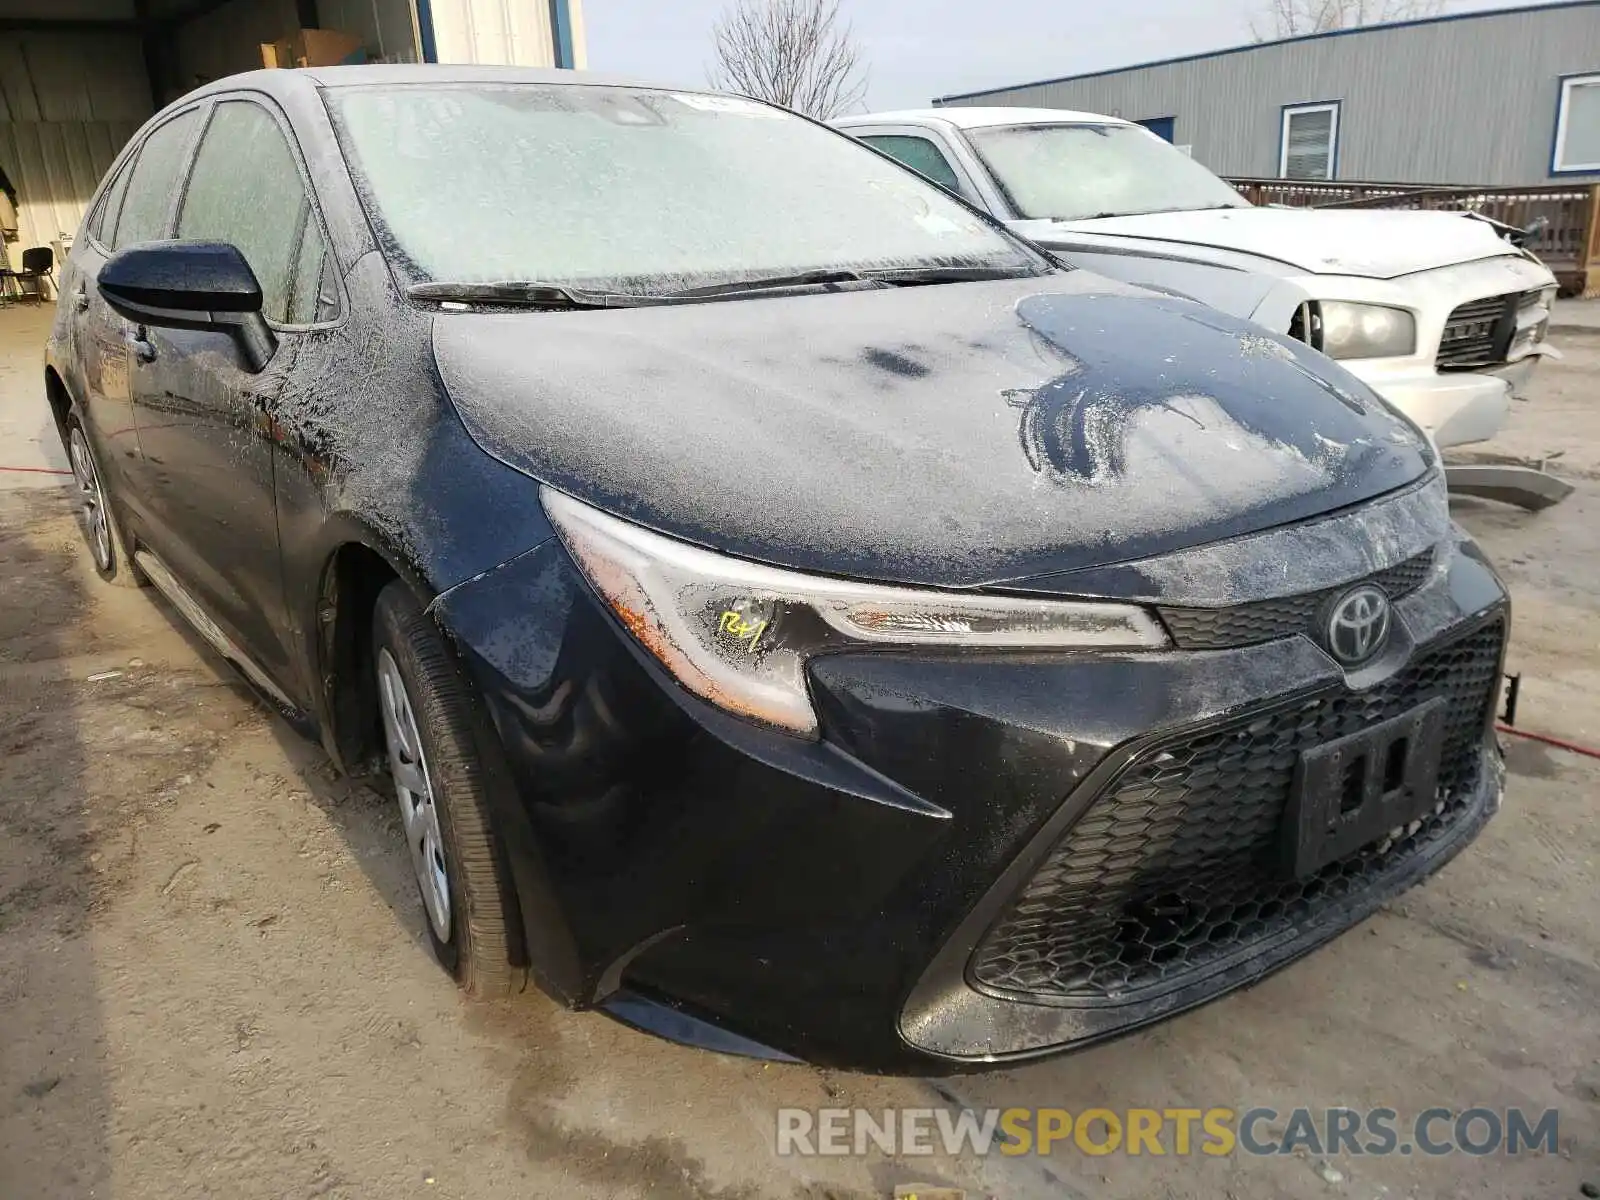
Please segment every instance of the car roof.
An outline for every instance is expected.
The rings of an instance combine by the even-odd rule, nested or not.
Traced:
[[[1093,124],[1131,124],[1123,119],[1092,113],[1063,109],[1008,107],[952,106],[932,108],[899,110],[838,118],[832,123],[841,128],[862,125],[939,120],[964,129],[1011,125],[1062,124],[1076,123]]]
[[[301,70],[323,87],[356,86],[378,84],[450,83],[454,82],[521,83],[642,87],[669,87],[659,83],[626,76],[567,69],[497,66],[428,64],[375,64],[309,68]],[[672,90],[704,91],[703,86]]]
[[[188,94],[186,100],[209,93],[246,88],[281,96],[306,89],[380,85],[447,84],[524,84],[631,87],[700,93],[710,90],[702,86],[679,86],[606,73],[531,67],[427,64],[370,64],[360,65],[255,70],[220,78]]]

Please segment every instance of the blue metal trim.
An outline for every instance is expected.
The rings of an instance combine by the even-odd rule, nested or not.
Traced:
[[[1566,92],[1566,81],[1574,79],[1593,79],[1600,83],[1600,71],[1585,71],[1557,76],[1556,102],[1553,120],[1548,175],[1554,177],[1589,175],[1600,175],[1600,167],[1580,168],[1559,168],[1557,164],[1557,156],[1559,149],[1557,142],[1560,130],[1562,110]]]
[[[415,0],[415,7],[418,35],[423,63],[438,63],[435,32],[431,12],[431,0]]]
[[[1339,37],[1381,33],[1392,30],[1456,21],[1482,19],[1520,13],[1544,12],[1600,5],[1600,0],[1559,0],[1559,2],[1515,6],[1484,11],[1460,13],[1309,34],[1150,61],[1075,75],[1058,77],[941,96],[932,101],[935,106],[950,101],[980,98],[1003,92],[1104,77],[1135,71],[1251,52],[1292,43]]]
[[[1332,152],[1328,182],[1338,179],[1339,155],[1343,129],[1342,98],[1313,101],[1300,101],[1280,106],[1278,179],[1289,178],[1282,173],[1287,169],[1284,135],[1289,112],[1293,110],[1332,107],[1335,111]]]
[[[569,0],[549,0],[549,6],[555,67],[561,69],[571,69],[575,67]]]
[[[1156,131],[1150,128],[1151,123],[1170,122],[1171,137],[1165,139],[1171,144],[1176,144],[1177,124],[1177,113],[1165,115],[1133,120],[1133,123],[1155,132]]]

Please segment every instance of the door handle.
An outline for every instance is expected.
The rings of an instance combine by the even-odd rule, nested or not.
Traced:
[[[73,304],[76,311],[81,313],[87,311],[90,301],[85,285],[80,283],[74,294],[73,300]]]
[[[146,326],[140,325],[135,327],[128,340],[138,361],[145,363],[155,362],[156,357],[156,348],[148,339],[148,330]]]

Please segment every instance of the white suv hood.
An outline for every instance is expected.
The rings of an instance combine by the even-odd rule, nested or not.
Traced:
[[[1277,260],[1311,273],[1390,278],[1441,267],[1518,253],[1488,224],[1462,215],[1442,212],[1286,209],[1255,207],[1179,212],[1049,223],[1055,229],[1219,248]]]

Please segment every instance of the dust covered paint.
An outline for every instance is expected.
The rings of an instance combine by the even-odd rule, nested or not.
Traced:
[[[1340,368],[1303,347],[1197,304],[1077,275],[600,312],[438,314],[433,344],[442,379],[468,430],[492,455],[554,486],[656,529],[759,560],[906,582],[969,586],[1146,557],[1307,519],[1402,487],[1427,473],[1432,456],[1422,436]]]
[[[1025,455],[1033,469],[1069,479],[1097,480],[1127,475],[1129,446],[1145,414],[1158,410],[1179,416],[1201,429],[1238,429],[1242,440],[1252,438],[1273,448],[1298,447],[1303,454],[1321,456],[1334,466],[1331,456],[1383,452],[1367,434],[1342,443],[1320,435],[1307,445],[1307,428],[1297,405],[1276,400],[1287,389],[1264,371],[1253,392],[1220,383],[1216,360],[1225,350],[1214,334],[1232,338],[1239,360],[1285,365],[1363,416],[1368,408],[1356,396],[1307,369],[1289,343],[1262,330],[1240,329],[1238,322],[1203,307],[1172,298],[1116,295],[1080,298],[1036,294],[1018,301],[1017,317],[1063,358],[1063,372],[1041,387],[1007,397],[1021,412],[1020,438]],[[1124,360],[1129,342],[1160,351],[1152,371],[1129,372]],[[1082,336],[1079,329],[1090,322],[1099,336]],[[1170,311],[1181,313],[1184,323],[1167,320]]]
[[[1095,595],[1207,607],[1225,606],[1256,599],[1294,595],[1372,574],[1426,551],[1447,535],[1451,526],[1444,475],[1436,470],[1423,482],[1350,511],[1147,559],[1030,579],[1023,586],[1034,591]]]

